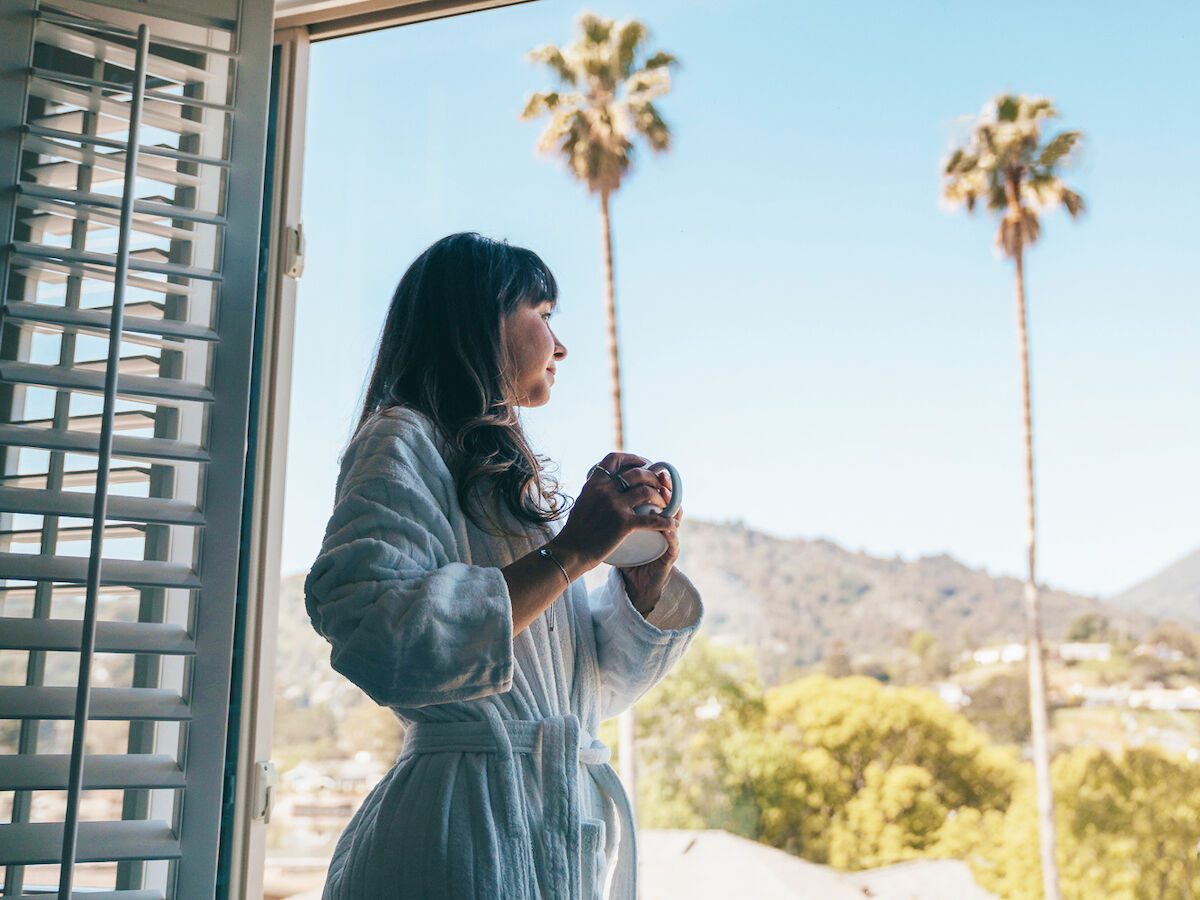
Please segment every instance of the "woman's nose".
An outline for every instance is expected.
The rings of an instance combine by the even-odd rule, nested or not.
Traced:
[[[567,354],[567,349],[555,335],[555,339],[554,360],[562,360]]]

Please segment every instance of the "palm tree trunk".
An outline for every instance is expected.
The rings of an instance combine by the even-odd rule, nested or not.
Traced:
[[[620,451],[624,450],[622,397],[619,349],[617,333],[613,257],[609,203],[609,192],[601,192],[601,223],[605,284],[605,306],[609,347],[614,429],[614,450]]]
[[[622,398],[619,349],[617,333],[611,222],[609,206],[609,192],[601,192],[601,231],[605,281],[605,306],[609,348],[614,430],[614,451],[624,451]],[[620,777],[627,790],[634,823],[637,824],[638,812],[637,802],[636,727],[635,715],[632,708],[618,715],[618,738]]]
[[[1039,597],[1036,579],[1036,532],[1030,376],[1023,266],[1023,248],[1019,243],[1015,257],[1017,318],[1022,387],[1027,523],[1028,576],[1024,590],[1028,645],[1028,666],[1033,752],[1036,779],[1041,859],[1045,900],[1061,900],[1056,855],[1055,811],[1050,766],[1049,726]]]

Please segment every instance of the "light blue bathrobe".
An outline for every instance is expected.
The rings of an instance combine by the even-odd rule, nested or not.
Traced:
[[[519,900],[573,898],[629,900],[636,895],[636,851],[627,798],[608,761],[609,749],[595,738],[600,721],[624,711],[665,675],[685,651],[700,623],[703,608],[694,586],[678,572],[672,573],[661,601],[646,620],[633,609],[616,570],[591,596],[578,580],[529,627],[514,638],[508,589],[500,568],[546,542],[536,528],[501,537],[475,527],[460,508],[437,434],[424,415],[394,408],[370,421],[352,441],[342,460],[333,515],[305,586],[307,607],[316,629],[332,643],[331,664],[381,704],[392,708],[406,726],[405,746],[395,766],[371,792],[341,837],[330,866],[324,896],[341,900],[472,898]]]

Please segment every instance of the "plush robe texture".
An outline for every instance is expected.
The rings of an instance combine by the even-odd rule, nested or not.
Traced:
[[[636,895],[635,839],[623,790],[608,761],[608,748],[595,738],[600,721],[626,710],[666,674],[684,652],[699,627],[703,608],[693,584],[675,570],[656,609],[645,619],[632,606],[616,570],[590,595],[581,580],[572,584],[530,627],[514,637],[510,599],[500,568],[544,544],[549,534],[531,526],[503,536],[478,528],[462,513],[438,434],[424,415],[395,407],[375,417],[356,435],[343,457],[332,518],[304,589],[313,626],[331,643],[331,665],[400,718],[406,727],[405,746],[396,764],[366,799],[337,843],[323,897],[350,900],[463,898],[629,900]]]

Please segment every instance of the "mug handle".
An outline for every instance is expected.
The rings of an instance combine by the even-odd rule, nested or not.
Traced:
[[[649,471],[666,470],[671,478],[671,499],[667,506],[661,511],[661,515],[665,517],[674,516],[681,506],[682,502],[683,490],[682,480],[677,469],[671,464],[661,460],[646,467]]]

